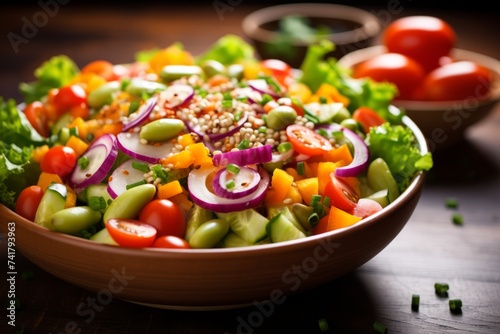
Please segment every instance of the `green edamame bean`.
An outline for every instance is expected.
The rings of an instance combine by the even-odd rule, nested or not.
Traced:
[[[200,225],[193,234],[190,239],[189,243],[192,248],[210,248],[214,247],[217,243],[221,241],[229,231],[230,226],[228,222],[222,219],[212,219]]]
[[[267,127],[276,130],[281,130],[285,129],[289,125],[294,123],[297,117],[297,113],[292,107],[283,105],[275,108],[270,111],[267,115],[265,120]]]
[[[166,90],[167,86],[161,83],[142,79],[135,78],[130,81],[125,90],[130,94],[136,96],[141,96],[144,94],[148,94],[150,95],[156,92]]]
[[[368,184],[374,191],[378,191],[386,189],[388,190],[388,196],[389,202],[393,202],[400,194],[398,186],[386,162],[382,158],[378,158],[373,160],[368,167],[367,174],[367,180]]]
[[[342,120],[339,124],[348,129],[354,132],[358,132],[359,128],[359,125],[357,121],[352,118],[347,118],[343,120]]]
[[[336,123],[340,123],[344,120],[351,118],[351,115],[349,111],[344,107],[342,108],[341,108],[336,112],[331,120],[332,122]]]
[[[156,193],[156,187],[152,184],[143,184],[128,189],[115,198],[108,207],[103,216],[104,223],[111,218],[135,219],[137,217],[144,206],[151,201]]]
[[[113,94],[121,90],[120,81],[111,81],[102,85],[91,92],[89,94],[87,98],[89,106],[93,108],[100,108],[106,104],[112,103],[113,98]]]
[[[202,68],[207,78],[213,77],[215,75],[224,73],[226,69],[224,65],[218,61],[214,60],[207,60],[202,64]]]
[[[197,75],[202,76],[203,74],[203,70],[200,66],[194,65],[167,65],[161,70],[159,75],[162,80],[166,82],[170,82],[187,76]]]
[[[69,207],[56,212],[52,215],[51,219],[54,230],[63,233],[70,234],[74,235],[81,231],[86,229],[96,224],[101,220],[102,214],[98,211],[94,210],[88,206],[76,206],[74,207]]]
[[[148,141],[157,142],[166,141],[178,135],[184,128],[184,123],[181,119],[166,118],[162,118],[151,122],[143,126],[140,131],[140,138]]]

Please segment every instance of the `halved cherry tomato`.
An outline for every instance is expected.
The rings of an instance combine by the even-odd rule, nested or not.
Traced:
[[[24,113],[32,126],[41,136],[46,137],[50,136],[50,129],[48,123],[48,117],[47,110],[44,104],[40,101],[34,101],[34,102],[27,104],[24,110]]]
[[[44,193],[41,187],[36,185],[32,185],[22,190],[17,198],[15,206],[15,212],[25,218],[31,221],[34,221],[37,209],[42,198]]]
[[[386,81],[394,84],[398,87],[399,95],[394,99],[404,100],[413,99],[417,88],[420,86],[425,74],[424,70],[420,64],[414,60],[404,55],[396,53],[383,53],[361,63],[354,67],[353,77],[357,78],[366,77],[372,78],[374,81],[381,82]]]
[[[347,212],[352,214],[354,209],[356,206],[359,199],[359,196],[355,190],[340,178],[331,173],[330,179],[327,183],[324,191],[324,195],[330,197],[330,203],[336,207]]]
[[[157,235],[160,236],[168,235],[183,238],[185,233],[186,227],[185,219],[181,209],[178,205],[167,199],[154,199],[146,205],[141,211],[139,216],[139,220],[154,227],[157,231]]]
[[[52,105],[55,111],[55,115],[57,118],[61,116],[65,113],[69,111],[72,107],[87,103],[87,95],[83,87],[74,83],[73,85],[64,86],[58,89],[58,90],[53,97],[52,101]]]
[[[383,37],[383,41],[389,52],[402,54],[411,58],[418,62],[424,69],[427,72],[439,66],[440,57],[448,56],[457,39],[454,31],[451,26],[441,19],[429,16],[406,16],[398,19],[389,24],[384,31]]]
[[[174,236],[165,235],[163,236],[159,236],[155,241],[152,246],[153,247],[157,248],[184,249],[190,249],[191,247],[188,242],[184,239]]]
[[[42,171],[44,172],[56,174],[63,178],[71,172],[74,168],[76,164],[77,160],[75,151],[69,146],[58,145],[50,148],[44,155],[41,161],[40,166]]]
[[[105,221],[105,226],[113,240],[115,240],[120,246],[138,248],[150,247],[156,239],[157,231],[153,226],[134,219],[126,219],[112,218]]]
[[[480,99],[485,97],[489,94],[493,78],[491,71],[471,61],[458,61],[440,66],[425,76],[423,83],[423,91],[424,99],[433,101],[460,100],[471,98],[475,98]]]
[[[91,62],[86,65],[81,69],[81,73],[85,74],[86,73],[90,73],[99,75],[107,81],[115,80],[116,76],[114,72],[114,66],[111,62],[104,60],[96,60]]]
[[[288,139],[296,152],[310,156],[319,155],[329,151],[333,148],[330,142],[324,137],[312,130],[299,124],[294,124],[287,127],[286,132]]]
[[[355,110],[352,116],[352,118],[362,125],[365,133],[368,133],[371,127],[377,126],[381,125],[387,121],[374,110],[368,107],[363,106]]]
[[[282,85],[286,87],[288,86],[291,80],[292,76],[292,69],[290,65],[283,61],[278,59],[266,59],[261,61],[260,60],[260,65],[264,70],[266,72],[271,75]]]

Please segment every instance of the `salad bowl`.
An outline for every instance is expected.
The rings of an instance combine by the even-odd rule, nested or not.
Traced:
[[[377,255],[398,235],[410,218],[419,200],[424,184],[426,171],[419,171],[411,181],[406,190],[393,202],[380,211],[352,226],[300,239],[277,243],[227,249],[136,249],[97,243],[86,239],[51,231],[20,216],[3,205],[0,206],[0,231],[6,236],[15,238],[16,249],[36,265],[58,278],[94,293],[100,298],[115,298],[154,307],[183,310],[205,310],[226,309],[267,303],[278,304],[284,303],[289,295],[302,292],[329,282],[356,269]],[[405,116],[403,120],[416,137],[420,151],[424,154],[428,152],[426,141],[421,131],[411,119]]]

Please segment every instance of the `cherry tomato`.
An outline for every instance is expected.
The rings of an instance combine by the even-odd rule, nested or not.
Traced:
[[[322,154],[331,150],[332,146],[330,142],[326,138],[322,136],[310,129],[298,124],[294,124],[287,127],[286,132],[289,141],[292,145],[295,151],[299,153],[311,156],[318,155]]]
[[[105,226],[113,240],[115,240],[120,246],[137,248],[150,247],[155,241],[157,234],[156,229],[150,225],[134,219],[126,219],[112,218],[105,221]]]
[[[163,236],[159,236],[155,241],[152,246],[152,247],[159,248],[182,249],[190,249],[191,247],[188,242],[184,239],[175,236],[165,235]]]
[[[71,147],[60,145],[50,148],[43,156],[40,164],[41,170],[44,172],[56,174],[63,178],[71,172],[74,168],[76,164],[77,160],[75,151]]]
[[[288,86],[292,77],[292,69],[290,65],[283,61],[278,59],[266,59],[261,61],[260,60],[260,65],[264,70],[266,72],[276,78],[277,81],[282,85],[286,87]]]
[[[457,61],[439,67],[425,76],[423,83],[423,91],[424,99],[433,101],[460,100],[471,98],[476,98],[480,99],[486,97],[490,91],[492,80],[492,74],[489,70],[470,61]]]
[[[50,131],[48,123],[48,117],[47,110],[44,104],[40,101],[34,101],[34,102],[27,104],[24,110],[24,113],[32,126],[41,136],[46,137],[50,136]]]
[[[408,57],[397,53],[385,53],[376,56],[354,67],[353,77],[358,78],[365,77],[369,77],[378,82],[386,81],[391,82],[397,86],[399,94],[395,99],[403,100],[412,99],[417,89],[420,85],[425,75],[424,71],[420,64]]]
[[[64,86],[58,89],[58,90],[53,97],[52,101],[55,112],[57,117],[61,116],[72,108],[72,107],[87,103],[87,95],[84,89],[79,85],[74,84],[72,85]]]
[[[357,193],[348,183],[344,182],[341,178],[337,177],[332,173],[330,176],[330,179],[325,186],[324,195],[329,197],[332,205],[349,213],[352,213],[359,199],[359,195]]]
[[[139,220],[156,228],[159,236],[169,235],[183,238],[185,233],[186,227],[185,219],[181,209],[178,205],[167,199],[154,199],[143,208],[140,213]]]
[[[44,193],[41,187],[36,185],[32,185],[22,190],[17,198],[15,206],[15,212],[25,218],[31,221],[34,221],[37,209],[42,198]]]
[[[383,42],[387,48],[388,52],[395,53],[399,53],[412,58],[422,65],[425,71],[429,71],[439,66],[440,57],[448,56],[457,39],[454,31],[451,26],[444,21],[438,18],[429,16],[408,16],[396,20],[388,25],[383,34]]]
[[[365,218],[383,209],[380,203],[372,199],[366,198],[360,198],[356,204],[356,205],[353,210],[353,215],[363,218]]]
[[[104,60],[96,60],[91,62],[86,65],[81,69],[81,73],[85,74],[88,73],[96,74],[100,76],[106,80],[107,81],[115,80],[116,76],[114,70],[114,66],[111,62]]]
[[[379,115],[376,111],[370,108],[363,106],[355,110],[352,116],[352,118],[362,125],[365,133],[368,133],[371,127],[378,126],[385,123],[385,119]]]

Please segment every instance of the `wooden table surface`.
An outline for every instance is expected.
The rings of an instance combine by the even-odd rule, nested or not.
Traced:
[[[76,324],[76,333],[321,333],[317,320],[325,319],[330,327],[326,333],[373,333],[372,324],[377,321],[388,327],[390,333],[500,333],[500,104],[489,117],[469,130],[464,141],[445,151],[434,152],[435,166],[428,176],[422,197],[413,215],[403,230],[390,245],[370,261],[350,274],[318,288],[292,297],[269,314],[259,326],[250,329],[240,326],[254,311],[252,307],[223,311],[188,312],[150,308],[115,299],[105,306],[96,307],[92,318],[80,316],[76,311],[79,304],[95,297],[95,293],[83,290],[58,279],[40,269],[18,254],[16,260],[19,273],[32,274],[32,279],[17,278],[16,292],[22,307],[16,311],[16,323],[24,328],[24,333],[71,333],[69,324]],[[240,23],[243,16],[254,8],[240,1],[223,1],[238,5],[220,15],[215,11],[211,1],[204,5],[180,7],[138,4],[133,7],[80,6],[67,1],[59,1],[49,16],[40,14],[44,9],[39,5],[28,7],[1,7],[0,96],[21,99],[17,86],[18,82],[33,80],[32,72],[43,61],[56,54],[66,54],[82,65],[98,57],[117,62],[131,61],[136,50],[167,46],[176,41],[182,41],[186,48],[196,54],[204,50],[219,37],[227,33],[242,34]],[[398,13],[391,13],[383,6],[370,8],[386,22],[401,16],[420,14],[440,16],[454,27],[458,35],[458,46],[500,59],[500,45],[498,41],[498,15],[488,11],[451,10],[403,6]],[[437,296],[434,291],[434,282],[447,282],[450,287],[448,298]],[[462,314],[450,313],[448,299],[462,299]],[[10,33],[28,37],[16,47],[5,37]],[[411,309],[411,294],[420,294],[420,307],[417,313]],[[3,238],[0,243],[2,269],[7,262],[6,242]],[[9,333],[4,307],[0,321],[0,333]],[[454,211],[444,204],[448,198],[456,198],[460,206]],[[452,224],[453,213],[462,214],[464,222],[463,227]],[[6,278],[1,278],[0,298],[7,298]],[[38,17],[36,30],[29,32],[24,25]]]

